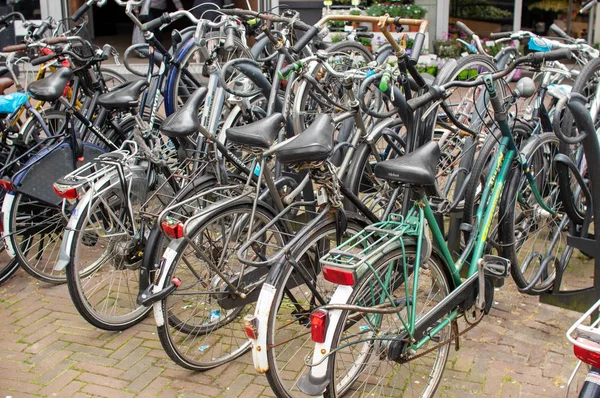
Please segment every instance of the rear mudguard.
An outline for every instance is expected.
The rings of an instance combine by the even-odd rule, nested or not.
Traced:
[[[12,245],[12,241],[10,238],[9,228],[10,222],[10,213],[12,210],[13,203],[15,199],[16,193],[14,192],[7,192],[4,197],[2,208],[2,212],[3,216],[2,220],[3,226],[3,231],[2,235],[5,242],[6,251],[11,258],[15,258],[15,250]]]

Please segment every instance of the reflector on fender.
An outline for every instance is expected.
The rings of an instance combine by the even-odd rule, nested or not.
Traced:
[[[162,231],[168,236],[175,239],[183,238],[183,223],[173,219],[168,218],[161,223]]]
[[[578,346],[579,345],[574,345],[574,353],[577,358],[584,362],[597,368],[600,368],[600,353],[595,352]],[[579,337],[576,340],[595,348],[600,350],[600,345],[592,341]]]
[[[324,279],[330,282],[337,284],[349,286],[353,286],[356,282],[356,275],[354,271],[340,268],[330,267],[325,265],[322,269]]]
[[[326,336],[328,321],[328,311],[321,309],[314,311],[311,315],[311,337],[313,342],[320,343],[324,343]]]
[[[14,187],[11,181],[7,180],[0,180],[0,188],[5,190],[8,191],[14,191]]]
[[[249,314],[244,317],[245,325],[245,330],[246,334],[249,339],[256,340],[258,335],[258,331],[257,324],[258,321],[256,316],[252,314]]]
[[[58,196],[68,200],[73,200],[78,199],[78,195],[76,187],[54,183],[53,186],[54,191]]]

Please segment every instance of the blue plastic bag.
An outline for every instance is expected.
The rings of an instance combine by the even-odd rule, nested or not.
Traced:
[[[17,92],[6,95],[0,96],[0,113],[7,113],[9,114],[14,112],[22,106],[27,101],[29,97],[25,93]]]

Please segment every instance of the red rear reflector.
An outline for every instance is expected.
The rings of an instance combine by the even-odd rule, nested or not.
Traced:
[[[311,314],[311,336],[313,341],[317,343],[324,343],[326,335],[328,320],[328,312],[325,310],[317,310]]]
[[[163,221],[161,225],[163,230],[166,235],[172,238],[177,239],[182,238],[183,236],[183,224],[180,222],[173,220],[165,220],[167,221]]]
[[[8,191],[13,191],[14,189],[14,187],[11,181],[5,180],[0,180],[0,188],[5,190]]]
[[[176,287],[179,287],[181,284],[181,282],[179,278],[174,278],[173,277],[172,282]]]
[[[245,326],[244,326],[246,334],[249,339],[256,340],[257,338],[258,333],[257,326],[257,320],[256,316],[252,314],[247,314],[244,319],[245,323]]]
[[[338,268],[323,266],[322,270],[324,279],[330,282],[337,284],[349,286],[353,286],[356,281],[354,272],[350,270],[345,270]]]
[[[57,184],[55,184],[57,183],[53,184],[53,188],[56,194],[60,197],[70,200],[74,200],[78,198],[78,196],[76,188]]]
[[[574,344],[574,353],[577,358],[584,362],[597,368],[600,368],[600,353],[593,352],[580,347]],[[587,345],[600,349],[600,345],[594,342],[578,337],[577,340],[583,342]]]

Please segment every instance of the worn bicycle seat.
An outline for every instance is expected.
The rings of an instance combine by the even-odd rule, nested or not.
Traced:
[[[317,117],[313,123],[296,138],[290,141],[277,150],[277,159],[284,164],[296,164],[311,161],[318,161],[327,159],[331,154],[334,146],[333,141],[334,124],[331,116],[327,114],[322,114]]]
[[[165,136],[172,138],[184,137],[196,133],[200,129],[199,109],[201,104],[205,97],[208,90],[206,87],[201,87],[194,92],[180,109],[165,119],[162,123],[160,129]]]
[[[11,78],[7,77],[0,77],[0,95],[4,95],[4,91],[14,85],[14,82]]]
[[[281,113],[275,113],[267,117],[246,125],[228,128],[226,131],[226,135],[228,142],[248,147],[268,149],[273,143],[277,137],[279,132],[284,125],[285,119]]]
[[[380,178],[387,180],[400,182],[420,186],[435,185],[437,164],[441,154],[439,146],[436,141],[431,141],[412,152],[394,159],[377,163],[374,170],[375,175]]]
[[[138,100],[141,93],[149,84],[146,80],[141,79],[121,88],[116,89],[108,93],[102,94],[98,99],[98,104],[107,109],[126,109],[134,107],[138,105]]]
[[[0,66],[0,77],[7,75],[8,75],[9,71],[9,68],[4,66]]]
[[[67,85],[73,76],[73,72],[68,67],[61,67],[54,72],[49,76],[33,82],[28,85],[27,89],[33,98],[42,101],[54,101],[61,97]]]

